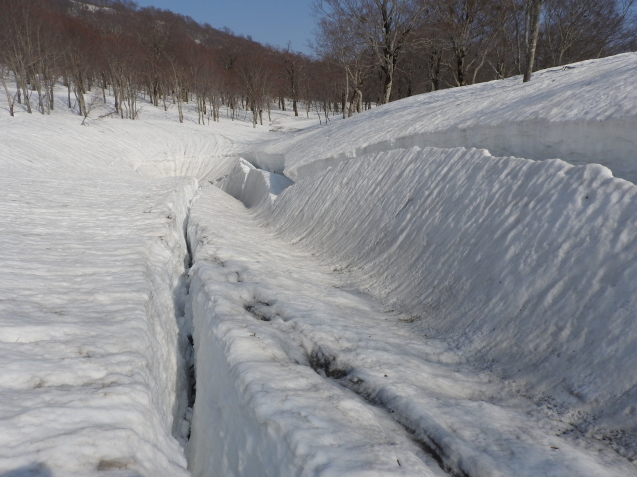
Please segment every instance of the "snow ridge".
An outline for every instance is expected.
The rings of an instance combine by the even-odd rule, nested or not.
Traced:
[[[249,146],[241,149],[239,155],[262,169],[282,173],[296,181],[305,179],[339,162],[369,154],[400,148],[421,147],[473,147],[487,149],[495,156],[514,156],[538,160],[558,158],[575,165],[598,163],[612,169],[614,176],[637,182],[637,164],[635,160],[637,120],[635,104],[634,78],[637,73],[637,52],[620,55],[573,64],[567,68],[555,68],[536,72],[531,83],[522,83],[519,77],[429,93],[393,102],[323,128],[318,126],[281,140],[273,140],[256,148]]]
[[[280,237],[328,260],[336,269],[348,273],[354,282],[387,304],[427,322],[427,335],[450,340],[485,361],[495,360],[505,374],[515,378],[521,386],[560,396],[569,408],[594,415],[597,422],[632,430],[637,422],[622,415],[630,406],[637,381],[637,374],[630,364],[637,345],[637,335],[630,331],[637,305],[629,297],[634,296],[637,245],[630,238],[637,230],[637,187],[625,181],[614,179],[607,169],[594,165],[574,167],[558,160],[539,162],[510,158],[495,158],[480,150],[411,149],[383,153],[340,164],[309,181],[303,181],[284,191],[274,205],[258,210],[264,224],[274,228]]]

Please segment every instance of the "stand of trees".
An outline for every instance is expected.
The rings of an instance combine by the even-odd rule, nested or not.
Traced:
[[[415,94],[519,75],[528,81],[534,68],[541,69],[635,50],[637,39],[635,0],[313,0],[317,24],[315,50],[320,57],[340,67],[350,84],[343,84],[343,90],[355,103],[361,94],[374,102],[383,103]]]
[[[54,86],[62,82],[67,89],[66,105],[87,118],[95,98],[113,97],[114,113],[124,119],[137,119],[141,100],[166,110],[173,105],[180,122],[184,122],[183,103],[195,104],[200,124],[237,118],[239,110],[250,111],[255,128],[275,106],[284,110],[290,102],[295,115],[317,115],[321,122],[336,114],[347,117],[373,106],[415,94],[523,74],[529,80],[532,67],[544,68],[636,49],[637,39],[633,0],[314,0],[317,22],[315,58],[284,49],[261,45],[226,29],[222,32],[186,17],[154,8],[140,8],[130,0],[0,0],[0,83],[13,117],[15,105],[20,103],[26,111],[48,114],[55,108]]]

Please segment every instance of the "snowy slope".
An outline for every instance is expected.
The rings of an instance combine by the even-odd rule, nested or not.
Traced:
[[[354,237],[371,232],[347,221],[337,222],[326,212],[313,219],[335,233],[315,235],[303,225],[303,213],[288,207],[293,225],[283,225],[285,241],[277,237],[279,228],[265,228],[238,203],[214,188],[201,189],[190,214],[189,235],[195,260],[190,291],[194,323],[197,375],[197,389],[189,460],[194,475],[269,475],[361,475],[584,476],[636,475],[637,470],[601,444],[574,441],[570,424],[544,415],[533,402],[513,391],[497,372],[477,369],[466,349],[427,337],[422,322],[387,308],[353,287],[358,281],[332,271],[333,257],[323,256],[321,262],[307,255],[314,238],[332,242],[336,237],[356,243]],[[294,196],[299,202],[291,202],[311,215],[329,203],[317,194],[316,209],[304,201],[302,183],[285,190],[274,210]],[[377,208],[358,201],[356,188],[347,206],[332,200],[327,208],[343,215],[355,209],[364,215]],[[407,247],[385,268],[405,268],[405,258],[414,250]],[[303,234],[307,249],[289,246],[290,230]],[[338,180],[335,174],[331,185],[342,191]],[[523,365],[523,361],[509,351],[507,356]],[[368,239],[376,242],[380,236],[372,231]],[[389,217],[394,217],[392,204],[388,204]],[[371,184],[359,179],[360,189]],[[381,230],[386,230],[382,223],[371,221]],[[402,155],[414,159],[415,151]]]
[[[637,69],[637,52],[537,72],[530,83],[523,84],[519,77],[421,95],[397,101],[323,128],[316,128],[296,134],[287,140],[276,140],[256,149],[248,147],[242,151],[242,156],[264,169],[281,172],[295,180],[308,177],[340,161],[369,153],[409,147],[474,147],[487,149],[495,156],[514,156],[535,159],[559,158],[576,165],[598,163],[611,169],[614,175],[635,182],[637,178],[637,138],[637,95],[634,86]]]
[[[598,165],[574,167],[560,160],[534,162],[455,146],[487,146],[492,152],[540,159],[558,156],[574,164],[601,162],[629,178],[634,152],[634,53],[538,73],[530,86],[513,79],[410,98],[325,127],[275,112],[275,124],[256,128],[242,120],[196,125],[191,105],[186,105],[186,123],[143,102],[139,122],[93,116],[86,122],[65,110],[62,99],[53,115],[0,115],[0,299],[0,474],[56,476],[269,475],[637,476],[637,395],[635,311],[637,200],[635,186]],[[190,376],[191,338],[196,359],[196,398],[193,411]]]
[[[0,210],[4,220],[0,226],[0,458],[0,474],[56,476],[118,475],[170,476],[189,475],[183,447],[189,432],[187,366],[188,322],[182,315],[187,286],[183,275],[188,264],[185,231],[189,205],[197,187],[197,179],[214,181],[228,174],[237,161],[229,155],[236,146],[275,136],[265,127],[254,130],[246,121],[229,121],[207,127],[194,124],[192,107],[187,112],[185,124],[176,123],[174,111],[164,112],[143,104],[140,122],[98,117],[111,109],[107,105],[93,111],[86,122],[66,109],[63,95],[59,96],[52,116],[28,115],[18,106],[15,118],[0,114]]]
[[[596,165],[573,167],[561,161],[538,162],[509,158],[494,158],[479,150],[413,149],[384,153],[344,163],[315,178],[285,190],[273,207],[267,206],[261,215],[287,242],[304,244],[304,249],[322,257],[359,287],[382,300],[388,307],[410,314],[423,336],[440,338],[464,351],[469,359],[497,369],[500,374],[514,381],[516,388],[538,400],[558,402],[563,421],[602,438],[606,437],[634,459],[637,455],[632,439],[614,441],[611,436],[634,435],[637,430],[636,401],[637,371],[632,364],[637,358],[637,332],[635,328],[637,281],[637,245],[633,239],[637,232],[637,186],[611,176],[608,170]]]

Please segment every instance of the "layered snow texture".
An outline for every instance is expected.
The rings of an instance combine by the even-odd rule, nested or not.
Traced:
[[[3,220],[0,226],[0,314],[1,318],[0,345],[0,475],[85,476],[89,475],[136,476],[187,476],[186,460],[176,436],[182,437],[185,410],[185,374],[179,347],[180,294],[184,295],[183,278],[187,250],[183,231],[190,201],[197,187],[197,180],[185,178],[147,180],[114,154],[118,137],[62,122],[56,126],[40,117],[42,127],[28,129],[20,118],[2,123],[3,148],[0,152],[0,198]],[[84,132],[74,137],[62,132],[64,127]],[[86,149],[96,154],[85,158]]]
[[[519,265],[518,256],[506,263],[507,242],[521,232],[512,224],[538,219],[517,207],[536,192],[526,179],[557,176],[558,202],[585,190],[577,174],[602,181],[610,175],[600,167],[574,168],[563,163],[491,158],[482,151],[415,149],[388,153],[342,164],[317,178],[288,187],[273,204],[267,194],[260,206],[265,221],[255,221],[242,205],[211,186],[201,190],[191,212],[189,235],[195,260],[191,288],[197,370],[197,390],[189,460],[193,475],[387,475],[594,476],[635,474],[635,468],[594,439],[578,443],[569,436],[590,417],[579,409],[586,404],[591,412],[603,410],[604,402],[560,394],[557,383],[586,381],[590,374],[607,371],[602,354],[595,370],[575,362],[605,346],[621,349],[616,335],[593,343],[585,330],[592,320],[586,314],[571,335],[551,336],[550,329],[560,324],[559,317],[537,306],[537,295],[555,280],[555,267],[543,287],[533,280],[534,265],[559,266],[545,263],[552,252],[537,249]],[[620,366],[606,391],[614,394],[635,381],[627,362],[635,353],[627,350],[614,365]],[[537,316],[520,314],[520,335],[533,328],[528,341],[515,334],[506,307],[519,306],[520,290],[526,285],[526,308],[535,308]],[[426,293],[432,285],[441,287],[450,310],[433,309]],[[494,287],[492,272],[505,284],[490,302],[480,299]],[[552,348],[575,353],[561,363],[545,353]],[[412,300],[388,300],[376,287],[391,283],[401,289],[386,290],[389,296]],[[591,348],[583,350],[569,341],[585,333]],[[508,384],[502,379],[510,370],[497,365],[520,366]],[[487,272],[475,265],[489,256],[495,267]],[[486,211],[511,225],[498,229]],[[425,311],[421,317],[402,312],[412,306]],[[557,368],[554,374],[542,367],[542,356]],[[495,178],[482,187],[480,171]],[[243,164],[234,173],[257,174]],[[589,385],[599,390],[613,377]],[[542,234],[531,229],[530,242]],[[548,343],[538,348],[542,333]],[[366,292],[379,296],[383,302],[374,300]],[[561,313],[553,303],[545,307]],[[503,255],[498,267],[496,250]],[[489,344],[498,344],[489,356]],[[455,312],[453,305],[471,316]],[[536,202],[530,210],[543,208]]]
[[[575,165],[598,163],[612,169],[614,176],[637,182],[637,137],[637,100],[633,80],[637,74],[637,52],[622,55],[536,72],[531,83],[522,83],[519,77],[425,94],[397,101],[332,125],[327,129],[317,128],[295,134],[286,140],[277,140],[257,149],[248,147],[240,154],[254,164],[269,171],[282,172],[294,180],[306,178],[341,161],[367,154],[399,148],[422,147],[472,147],[488,149],[495,156],[514,156],[540,160],[558,158]]]
[[[321,258],[359,289],[379,299],[388,309],[403,312],[422,337],[442,340],[476,366],[507,379],[517,392],[534,400],[539,409],[564,426],[558,433],[579,432],[610,445],[617,451],[633,460],[637,455],[634,439],[637,423],[635,407],[637,335],[634,331],[636,267],[637,187],[615,177],[600,165],[574,167],[558,160],[538,162],[513,158],[495,158],[482,150],[415,148],[381,153],[346,162],[284,190],[273,204],[268,196],[259,201],[250,196],[262,224],[270,227],[283,240]],[[234,170],[237,175],[253,171],[244,166]]]

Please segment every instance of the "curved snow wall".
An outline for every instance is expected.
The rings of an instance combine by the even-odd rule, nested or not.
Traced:
[[[399,148],[422,147],[472,147],[488,149],[495,157],[512,155],[537,160],[559,158],[575,165],[598,163],[610,168],[615,176],[637,183],[637,128],[635,76],[637,72],[637,53],[627,53],[612,57],[581,62],[561,68],[553,68],[535,73],[531,82],[524,83],[517,77],[423,94],[393,102],[325,127],[317,127],[271,141],[257,150],[247,149],[240,154],[261,169],[282,172],[295,181],[307,179],[335,164],[352,158]]]
[[[270,203],[275,200],[278,195],[289,186],[293,184],[291,180],[284,176],[258,169],[248,162],[242,159],[238,159],[232,171],[216,184],[220,189],[238,199],[248,208],[252,208],[264,202]]]
[[[282,192],[274,203],[265,199],[254,209],[264,223],[276,229],[285,240],[302,246],[350,276],[353,282],[394,309],[403,311],[422,327],[423,335],[452,342],[486,368],[494,367],[500,374],[515,381],[525,393],[538,398],[548,393],[584,417],[594,415],[597,427],[635,429],[637,421],[633,405],[637,397],[637,329],[634,325],[637,308],[637,186],[613,177],[605,167],[594,165],[575,167],[556,159],[540,162],[514,158],[495,158],[483,150],[415,148],[388,152],[341,163],[310,180],[300,182]]]
[[[485,125],[468,128],[453,128],[445,130],[419,133],[371,144],[333,157],[292,165],[284,172],[295,180],[308,178],[340,162],[372,153],[383,152],[399,148],[424,147],[452,148],[457,147],[471,147],[487,149],[496,156],[506,156],[510,155],[541,160],[560,158],[573,165],[600,164],[611,169],[614,176],[637,183],[637,144],[634,131],[637,131],[637,118],[600,121],[578,121],[556,122],[536,120],[514,122],[492,126]]]

